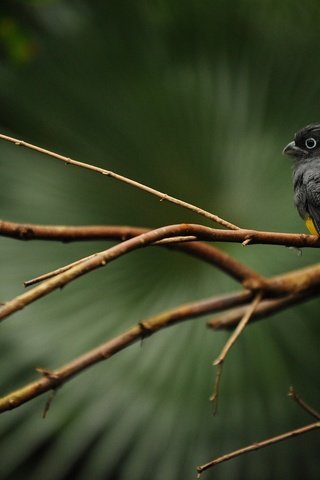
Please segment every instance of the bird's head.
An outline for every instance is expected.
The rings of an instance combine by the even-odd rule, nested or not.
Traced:
[[[316,157],[320,157],[320,124],[312,124],[303,128],[296,133],[292,142],[291,142],[284,148],[283,153],[292,157],[296,160],[310,160]]]

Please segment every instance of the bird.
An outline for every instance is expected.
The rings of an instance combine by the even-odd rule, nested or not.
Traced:
[[[290,156],[293,160],[293,178],[294,202],[299,214],[304,221],[309,232],[314,235],[320,236],[320,124],[315,123],[306,126],[295,133],[294,138],[283,150],[283,154]]]

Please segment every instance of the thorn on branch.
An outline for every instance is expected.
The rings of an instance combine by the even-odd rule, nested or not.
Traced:
[[[57,388],[51,390],[45,404],[44,409],[42,414],[42,418],[44,419],[46,418],[52,403],[55,397],[57,392]]]
[[[146,322],[140,321],[138,324],[140,328],[141,332],[141,338],[142,340],[148,337],[149,337],[153,334],[153,330]]]
[[[162,198],[160,198],[160,202],[162,202],[168,199],[168,195],[167,194],[163,194]]]
[[[297,253],[298,256],[302,256],[302,249],[298,247],[293,246],[289,246],[286,248],[293,250]]]
[[[53,371],[51,371],[51,370],[39,367],[35,368],[35,370],[43,376],[50,379],[55,380],[59,379],[59,375]]]
[[[243,246],[246,246],[252,242],[252,237],[249,237],[245,239],[242,243]]]

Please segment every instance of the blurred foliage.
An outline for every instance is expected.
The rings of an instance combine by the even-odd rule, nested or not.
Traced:
[[[17,1],[2,0],[0,18],[0,71],[1,131],[76,158],[114,170],[210,210],[244,227],[280,231],[305,231],[292,205],[290,163],[280,152],[299,127],[319,119],[319,28],[320,3],[315,0],[298,1],[178,1]],[[248,328],[228,358],[223,377],[219,413],[215,418],[209,400],[214,374],[211,363],[226,339],[226,334],[206,331],[204,320],[198,320],[166,330],[82,374],[60,390],[45,421],[41,419],[44,397],[1,416],[1,479],[76,479],[169,480],[194,478],[195,466],[230,450],[308,422],[308,417],[285,397],[290,383],[314,406],[318,407],[318,299]],[[1,324],[1,393],[11,390],[34,378],[36,366],[55,368],[147,316],[179,304],[237,288],[234,282],[215,270],[181,254],[153,249],[134,253],[40,301]],[[184,221],[203,223],[202,218],[105,178],[67,166],[25,150],[0,142],[1,218],[24,222],[63,224],[128,224],[154,227]],[[224,464],[202,478],[260,479],[283,478],[320,478],[319,443],[317,434],[311,434]],[[19,242],[1,237],[1,300],[7,300],[22,291],[22,281],[105,247],[105,243],[58,244],[46,242]],[[279,247],[226,245],[225,249],[263,274],[271,275],[318,261],[318,251],[304,251],[300,257],[296,251]]]

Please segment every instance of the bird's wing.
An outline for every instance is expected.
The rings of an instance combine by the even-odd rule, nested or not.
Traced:
[[[320,173],[318,174],[314,174],[308,178],[306,185],[306,192],[307,208],[313,221],[318,232],[320,235]]]

